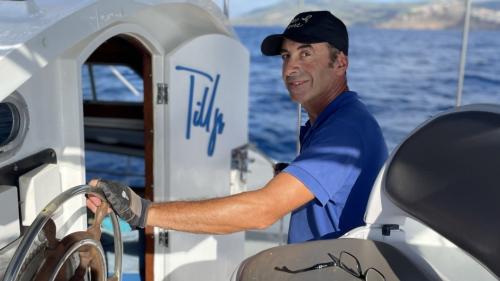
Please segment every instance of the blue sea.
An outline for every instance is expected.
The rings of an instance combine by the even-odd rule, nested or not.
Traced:
[[[364,28],[351,28],[350,33],[350,40],[348,82],[350,89],[357,92],[381,125],[390,152],[418,125],[432,116],[455,106],[462,32],[458,30],[430,31],[386,30]],[[277,57],[263,57],[260,53],[260,44],[263,38],[269,34],[282,32],[282,28],[267,28],[241,27],[235,29],[244,45],[251,51],[250,98],[250,140],[273,158],[288,161],[295,156],[297,108],[289,99],[286,89],[281,81],[281,59]],[[500,103],[500,31],[472,31],[469,36],[469,44],[462,104],[479,103]]]
[[[457,85],[462,32],[458,30],[426,31],[402,30],[385,30],[366,28],[351,28],[350,33],[350,42],[348,80],[350,89],[356,91],[381,125],[390,152],[418,125],[432,116],[454,107]],[[296,153],[297,123],[297,107],[289,98],[281,79],[281,57],[263,57],[260,52],[260,43],[266,35],[282,32],[282,27],[236,27],[235,30],[243,44],[247,47],[251,55],[249,122],[249,140],[268,155],[279,161],[291,161]],[[490,31],[473,30],[470,34],[463,97],[463,104],[478,103],[500,103],[500,30]],[[144,171],[142,160],[131,157],[117,161],[94,152],[88,152],[86,158],[89,169],[87,177],[99,176],[113,178],[112,174],[102,174],[102,167],[108,167],[129,170],[130,176],[128,180],[130,184],[140,185]],[[123,85],[106,69],[95,69],[107,78],[96,83],[105,99],[113,100],[114,96]],[[118,69],[142,91],[142,84],[130,69]],[[84,70],[84,95],[90,96],[89,85],[86,81],[87,75]],[[143,98],[130,95],[130,100],[139,100]],[[304,113],[303,121],[308,118]]]

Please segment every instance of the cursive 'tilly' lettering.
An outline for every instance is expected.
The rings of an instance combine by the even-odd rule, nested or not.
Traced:
[[[182,66],[176,66],[176,70],[186,71],[190,73],[189,78],[189,84],[188,105],[186,122],[186,139],[191,139],[191,129],[196,127],[200,128],[204,128],[207,133],[209,133],[209,140],[207,150],[208,156],[212,156],[215,151],[217,136],[222,134],[225,126],[224,115],[217,106],[214,110],[214,105],[216,97],[220,78],[220,74],[215,75],[215,79],[207,73],[196,69]],[[195,90],[197,83],[197,77],[205,77],[210,82],[210,86],[204,86],[200,99],[196,99]]]

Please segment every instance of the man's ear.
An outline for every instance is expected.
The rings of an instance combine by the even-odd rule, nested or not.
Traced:
[[[347,71],[348,65],[348,57],[342,52],[340,52],[337,56],[337,58],[335,66],[340,72],[344,73]]]

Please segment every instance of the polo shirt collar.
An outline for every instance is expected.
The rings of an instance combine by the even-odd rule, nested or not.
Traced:
[[[310,130],[319,127],[328,117],[334,113],[341,107],[345,104],[353,100],[357,99],[357,93],[352,91],[345,91],[338,96],[321,112],[313,125],[312,126],[309,119],[302,128],[301,126],[300,133],[300,141],[303,142],[305,137]]]

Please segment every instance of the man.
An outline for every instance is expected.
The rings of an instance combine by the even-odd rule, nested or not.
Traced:
[[[291,164],[278,174],[261,189],[221,198],[197,201],[152,203],[137,196],[130,188],[116,182],[92,180],[91,184],[102,188],[113,209],[133,227],[144,227],[148,225],[188,232],[221,234],[252,229],[264,229],[291,211],[289,243],[338,237],[355,227],[362,225],[368,197],[375,179],[387,156],[387,151],[380,128],[375,120],[359,100],[356,93],[349,91],[346,76],[348,64],[348,35],[345,25],[328,11],[301,13],[294,18],[283,33],[269,36],[262,42],[261,49],[264,55],[281,55],[283,62],[283,79],[292,99],[303,105],[309,116],[309,120],[301,131],[301,153]],[[100,200],[88,199],[88,207],[95,210]]]

